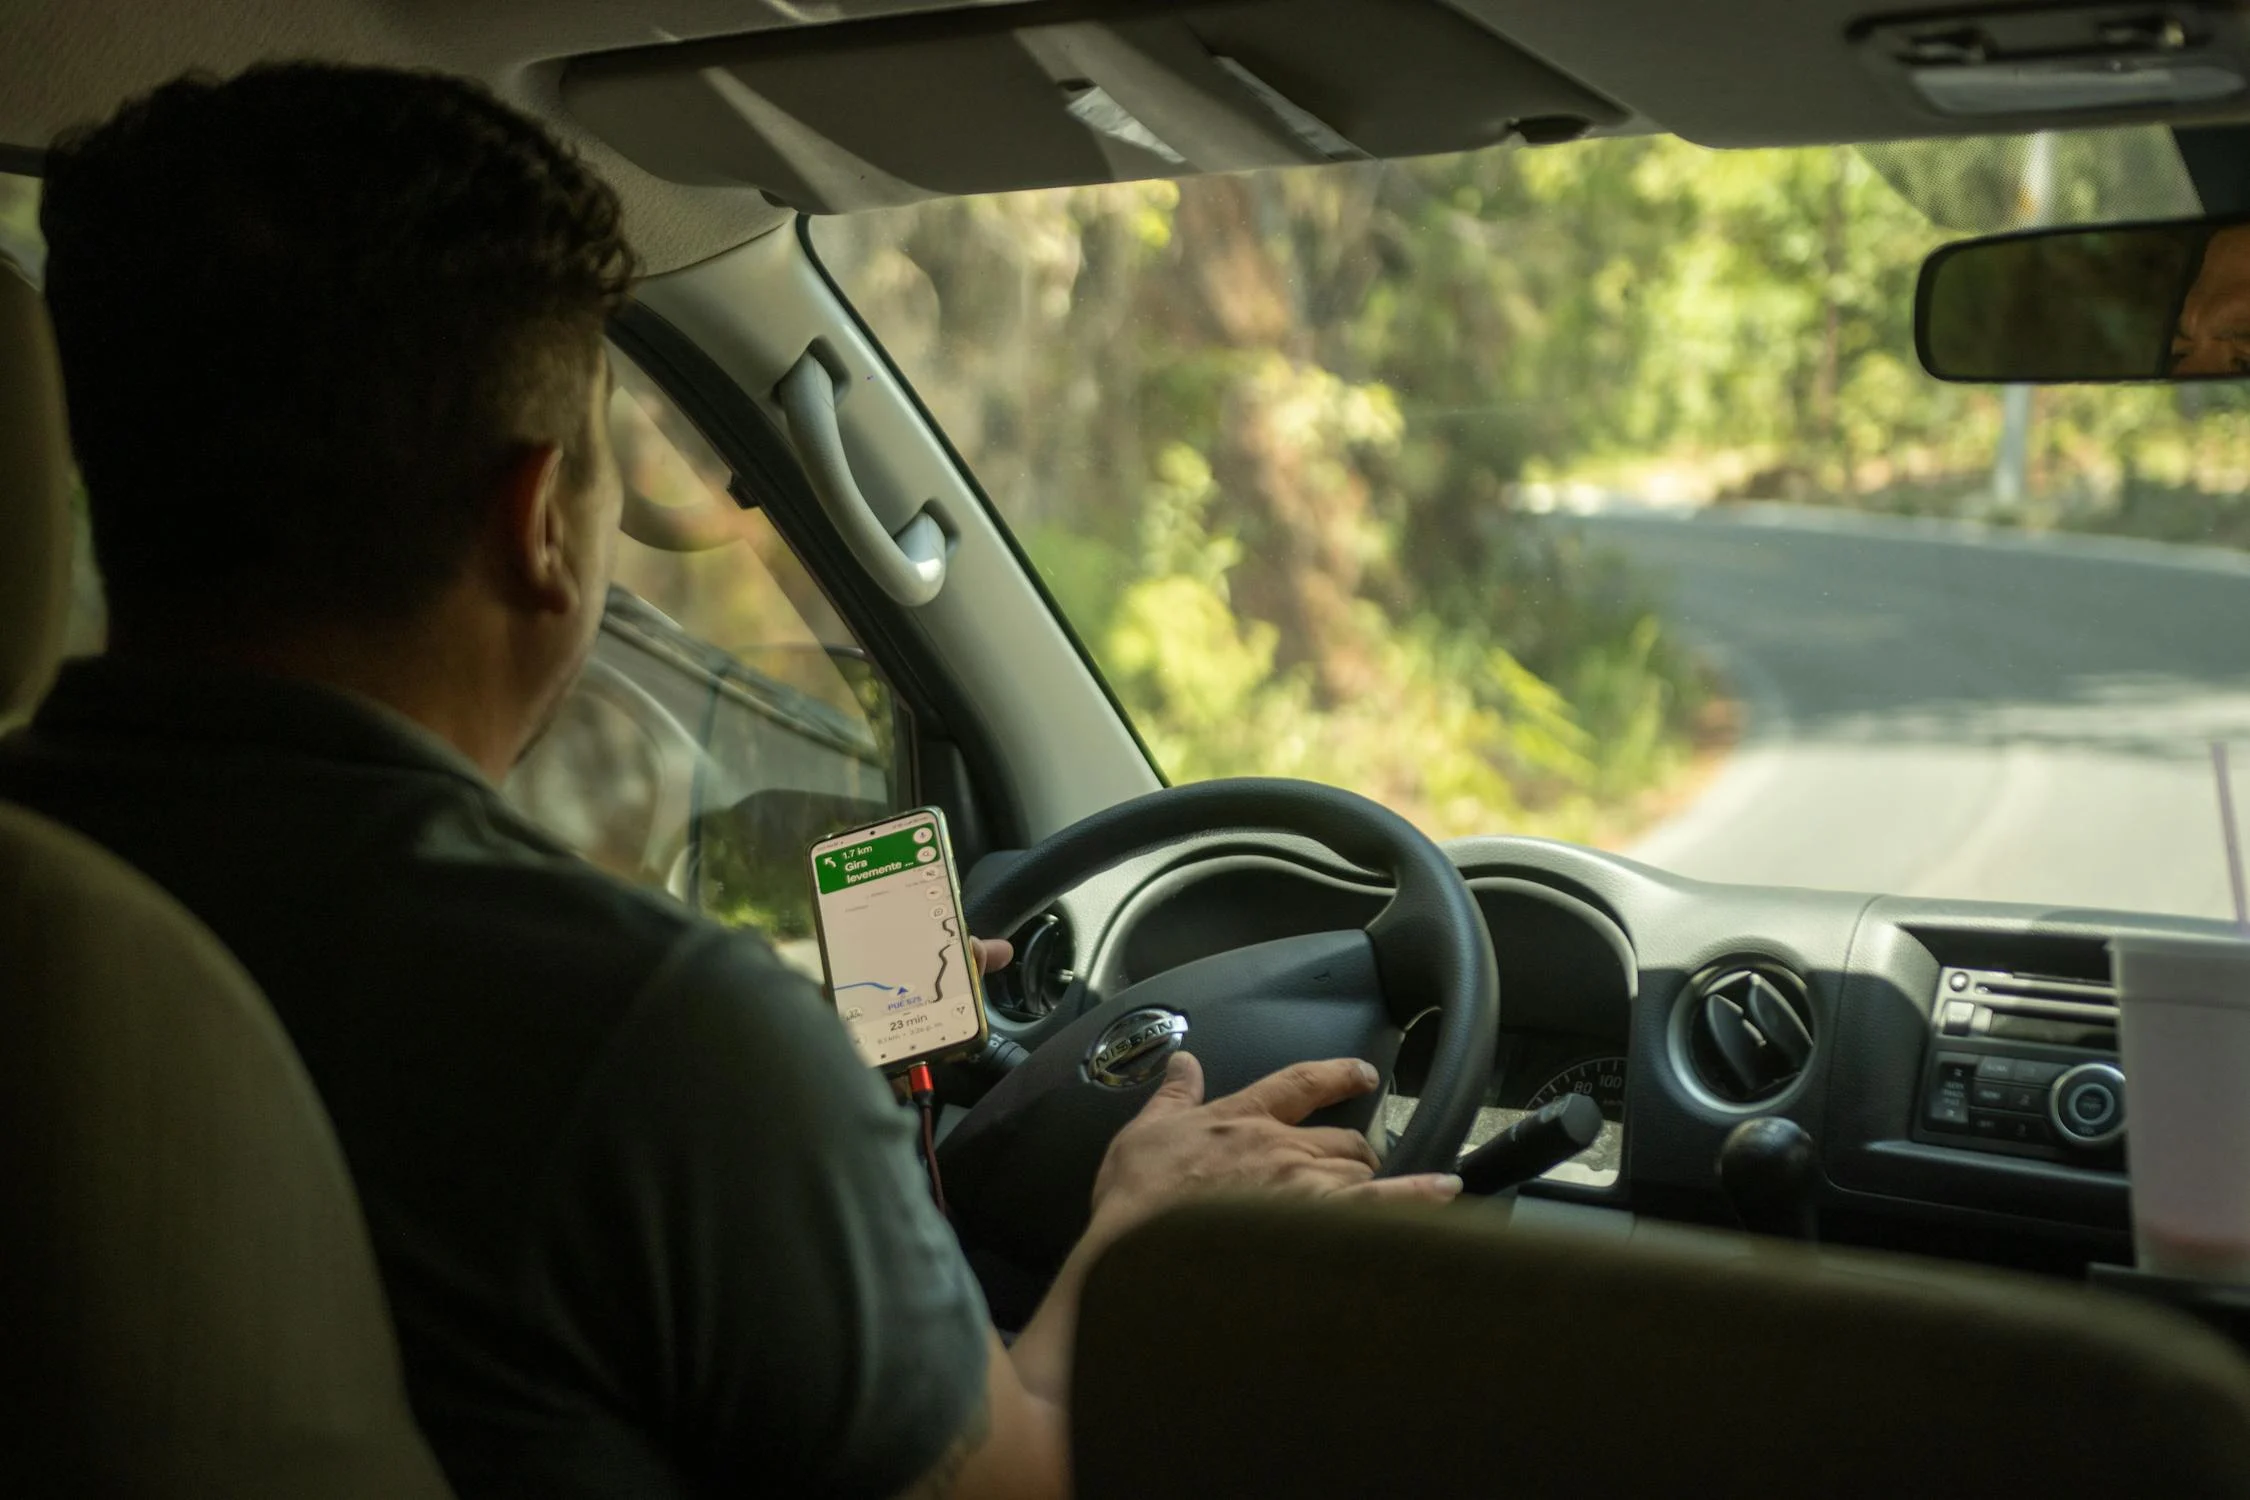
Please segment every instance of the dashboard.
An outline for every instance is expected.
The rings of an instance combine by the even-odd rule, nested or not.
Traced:
[[[2091,1260],[2130,1260],[2126,1186],[2118,1134],[2124,1103],[2086,1090],[2115,1072],[2115,993],[2108,988],[2107,940],[2122,933],[2218,933],[2222,924],[2185,918],[1699,883],[1597,851],[1540,840],[1489,836],[1448,845],[1491,929],[1501,980],[1496,1062],[1471,1146],[1567,1091],[1593,1097],[1606,1121],[1597,1145],[1520,1192],[1612,1211],[1615,1222],[1733,1223],[1715,1170],[1721,1142],[1746,1118],[1780,1114],[1805,1127],[1817,1150],[1821,1238],[2070,1273]],[[1132,984],[1207,955],[1267,939],[1364,925],[1388,900],[1387,888],[1313,843],[1288,836],[1226,832],[1167,847],[1097,875],[1059,901],[1023,974],[994,987],[995,1029],[1026,1045]],[[1410,1116],[1429,1050],[1419,1028],[1408,1030],[1382,1119],[1395,1132]]]

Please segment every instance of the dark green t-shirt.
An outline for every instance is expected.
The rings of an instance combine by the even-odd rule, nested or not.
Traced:
[[[778,963],[769,946],[597,872],[527,825],[465,761],[403,719],[343,693],[263,677],[99,660],[70,665],[30,729],[0,742],[0,795],[77,828],[151,876],[212,928],[260,984],[297,1046],[333,1119],[371,1227],[419,1419],[464,1500],[494,1496],[891,1495],[929,1468],[982,1397],[987,1322],[980,1295],[913,1159],[911,1123],[857,1056],[816,988]]]

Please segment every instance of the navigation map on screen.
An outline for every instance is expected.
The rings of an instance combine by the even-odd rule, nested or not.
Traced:
[[[835,1004],[863,1059],[886,1070],[976,1041],[981,1027],[981,1004],[964,934],[942,824],[933,812],[920,811],[813,846],[812,855],[822,946]]]

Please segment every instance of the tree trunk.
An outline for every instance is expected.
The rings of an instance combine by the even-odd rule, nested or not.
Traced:
[[[1330,377],[1304,357],[1305,326],[1296,303],[1302,285],[1283,235],[1261,233],[1261,220],[1287,221],[1281,199],[1259,203],[1258,192],[1277,193],[1279,184],[1216,176],[1185,184],[1172,232],[1186,274],[1175,281],[1186,304],[1173,309],[1180,324],[1213,336],[1232,354],[1208,460],[1229,514],[1240,518],[1243,557],[1231,574],[1231,601],[1239,614],[1268,622],[1278,630],[1277,666],[1310,665],[1319,697],[1333,703],[1365,691],[1373,681],[1376,653],[1356,617],[1369,498],[1367,483],[1335,448],[1335,434],[1306,430],[1304,404],[1314,383]]]

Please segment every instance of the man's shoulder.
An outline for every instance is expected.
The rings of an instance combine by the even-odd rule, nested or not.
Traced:
[[[152,735],[33,732],[0,739],[0,796],[77,829],[149,876],[213,931],[264,990],[348,1130],[360,1112],[387,1117],[400,1095],[396,1069],[441,1038],[452,1053],[442,1076],[475,1080],[475,1110],[556,1112],[639,1012],[679,1004],[686,989],[724,987],[741,997],[811,989],[757,934],[722,927],[671,895],[612,875],[569,851],[482,779],[412,754],[328,754],[297,744],[161,743]],[[428,1098],[426,1107],[442,1115],[471,1109],[462,1097]]]

